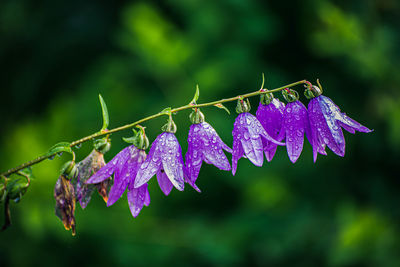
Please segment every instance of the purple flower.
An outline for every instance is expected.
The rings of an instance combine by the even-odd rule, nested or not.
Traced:
[[[233,136],[232,168],[233,175],[235,175],[237,167],[237,163],[239,159],[245,155],[254,165],[258,166],[262,166],[264,161],[263,154],[263,145],[262,140],[269,141],[275,144],[280,145],[284,145],[284,143],[279,142],[273,139],[265,130],[261,124],[256,117],[248,112],[244,112],[239,114],[234,123]]]
[[[146,157],[145,151],[136,147],[135,145],[128,146],[120,152],[109,162],[88,180],[86,183],[91,184],[97,184],[109,178],[114,172],[114,183],[110,190],[107,203],[107,207],[113,205],[122,195],[126,188],[128,188],[127,199],[128,197],[128,203],[133,217],[137,216],[145,204],[147,207],[150,203],[150,196],[148,191],[147,184],[144,184],[138,188],[134,188],[134,184],[137,173],[140,166]]]
[[[223,151],[223,149],[232,154],[232,149],[227,146],[221,139],[213,127],[206,122],[200,122],[202,123],[192,124],[190,127],[188,138],[188,149],[185,156],[186,160],[185,176],[186,180],[195,190],[200,191],[195,183],[198,177],[203,160],[208,164],[212,164],[222,170],[230,171],[231,167],[229,162]]]
[[[306,108],[300,101],[296,100],[296,101],[288,103],[285,108],[283,114],[283,120],[282,129],[279,135],[278,140],[283,140],[280,138],[286,137],[286,145],[289,158],[294,164],[299,157],[302,151],[304,142],[304,132],[308,138],[310,131],[307,110]]]
[[[313,147],[313,152],[314,162],[316,161],[318,153],[326,155],[325,148],[327,146],[336,154],[343,157],[345,153],[345,141],[341,127],[347,131],[354,134],[356,131],[368,133],[372,131],[349,117],[344,113],[342,113],[337,105],[329,98],[322,95],[316,97],[311,99],[308,105],[309,118],[311,131],[311,143]]]
[[[259,121],[268,134],[273,138],[278,141],[282,141],[283,137],[279,138],[279,134],[282,128],[282,123],[283,111],[285,107],[284,103],[275,98],[274,97],[269,104],[265,105],[260,102],[259,106],[256,113],[256,116]],[[276,152],[277,146],[276,144],[270,141],[267,141],[263,139],[263,143],[264,151],[266,157],[269,162],[272,160]]]
[[[163,132],[155,139],[151,146],[148,156],[139,169],[136,177],[134,186],[136,188],[140,187],[146,183],[156,174],[159,185],[164,194],[168,195],[171,191],[174,185],[178,190],[183,191],[184,187],[184,180],[183,167],[184,167],[181,148],[175,135],[171,132]]]

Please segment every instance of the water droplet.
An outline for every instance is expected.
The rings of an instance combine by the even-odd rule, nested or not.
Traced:
[[[296,113],[295,118],[296,120],[300,120],[300,116],[297,114]]]
[[[294,141],[293,140],[293,138],[289,137],[288,140],[290,142]]]
[[[297,136],[301,137],[303,134],[301,130],[297,130],[296,132]]]
[[[59,152],[58,151],[57,156],[61,157],[63,153],[64,152]]]
[[[194,132],[198,132],[199,131],[199,127],[195,126],[197,127],[194,127]]]
[[[293,126],[291,126],[293,125],[289,126],[289,130],[292,131],[293,131]]]
[[[329,143],[329,139],[326,137],[323,138],[325,144],[328,144]]]
[[[212,142],[215,143],[216,143],[217,140],[215,136],[212,138]]]
[[[76,149],[80,149],[82,145],[81,143],[76,145],[75,146]]]
[[[55,157],[55,155],[53,155],[48,158],[49,160],[53,160]]]
[[[244,132],[244,139],[247,140],[250,138],[249,134],[246,132]]]
[[[291,111],[291,108],[287,108],[286,111],[287,113],[291,113],[292,109]]]

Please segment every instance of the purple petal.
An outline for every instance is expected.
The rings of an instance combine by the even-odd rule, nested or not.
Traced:
[[[144,201],[144,205],[147,206],[149,206],[150,202],[150,195],[148,189],[148,187],[146,187],[146,193]]]
[[[173,133],[166,132],[161,135],[165,136],[165,145],[160,146],[161,154],[161,159],[163,168],[166,174],[172,183],[178,190],[183,191],[184,189],[183,161],[181,148],[177,139]]]
[[[282,128],[282,116],[285,105],[277,99],[274,98],[272,102],[268,105],[264,105],[260,103],[256,113],[256,116],[259,121],[268,134],[274,139],[278,141],[282,141],[283,137],[278,138]],[[271,142],[266,140],[263,137],[263,145],[265,154],[268,161],[271,161],[277,149],[277,145]]]
[[[317,158],[318,153],[325,155],[326,155],[325,149],[325,145],[321,139],[319,132],[318,133],[318,128],[321,128],[325,121],[323,114],[319,110],[319,105],[316,99],[315,98],[311,99],[308,105],[308,112],[310,125],[310,129],[311,133],[310,136],[309,141],[313,148],[313,158],[315,163]]]
[[[110,161],[103,167],[98,171],[91,177],[85,182],[88,184],[94,184],[99,183],[109,178],[114,172],[117,168],[121,168],[125,163],[128,159],[130,155],[130,148],[131,146],[125,148],[121,151]]]
[[[157,136],[157,137],[153,142],[150,149],[149,153],[146,159],[140,167],[136,176],[135,180],[134,187],[137,188],[143,185],[149,181],[157,172],[161,167],[162,162],[161,159],[161,146],[163,145],[161,141],[165,139],[163,139],[163,134],[161,134]],[[165,142],[164,140],[164,144],[165,146]]]
[[[169,195],[173,187],[173,185],[169,179],[168,178],[166,174],[163,169],[160,169],[157,173],[157,177],[158,183],[163,193],[167,196]]]
[[[337,123],[336,118],[341,115],[337,113],[340,111],[335,104],[328,98],[321,95],[321,96],[314,98],[318,101],[320,110],[324,117],[325,121],[320,128],[316,128],[322,138],[323,143],[327,145],[334,153],[340,156],[344,156],[345,150],[345,142],[344,137],[342,131]]]
[[[299,101],[295,101],[287,104],[283,116],[283,131],[285,131],[287,152],[290,160],[294,163],[296,162],[302,152],[304,140],[304,133],[308,126],[308,119],[307,110],[305,106]]]
[[[232,174],[235,175],[237,167],[237,163],[240,158],[243,157],[244,153],[244,152],[240,139],[241,136],[236,126],[236,121],[239,119],[237,118],[235,122],[233,133],[233,145],[232,150],[233,148],[232,157]]]
[[[128,185],[133,182],[137,174],[139,167],[143,162],[145,160],[146,156],[145,152],[136,148],[135,146],[130,146],[130,157],[121,168],[119,173],[114,175],[114,183],[110,190],[109,197],[107,202],[107,206],[113,205],[122,195]]]
[[[144,205],[146,196],[147,194],[147,184],[144,185],[138,188],[134,188],[134,186],[129,186],[128,192],[127,194],[128,202],[131,213],[133,217],[136,217],[140,212]]]

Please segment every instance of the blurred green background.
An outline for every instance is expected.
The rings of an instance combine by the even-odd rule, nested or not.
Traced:
[[[5,170],[37,156],[59,141],[72,141],[97,131],[101,126],[101,114],[97,96],[101,92],[108,105],[112,128],[131,122],[171,106],[175,107],[188,103],[194,94],[195,83],[200,83],[200,103],[257,90],[261,83],[261,72],[266,73],[266,87],[270,89],[303,79],[315,80],[320,78],[325,91],[347,114],[375,131],[370,134],[346,134],[346,157],[339,158],[330,151],[313,164],[311,147],[306,141],[302,156],[295,165],[290,162],[284,149],[280,147],[274,160],[259,169],[244,159],[240,160],[236,176],[204,164],[197,183],[203,192],[199,194],[187,185],[185,192],[174,191],[166,198],[153,178],[150,182],[151,204],[134,220],[130,214],[125,196],[109,209],[96,193],[84,211],[77,206],[77,236],[72,237],[54,214],[53,190],[61,165],[70,158],[66,155],[33,167],[35,179],[19,204],[11,203],[13,226],[0,234],[0,266],[166,266],[170,265],[237,266],[400,266],[400,184],[397,172],[400,156],[400,2],[396,0],[359,0],[249,1],[231,0],[209,1],[190,0],[142,1],[49,1],[1,0],[0,5],[0,75],[1,101],[0,170]],[[226,104],[233,114],[214,108],[202,109],[207,118],[227,144],[231,145],[235,103]],[[189,112],[180,112],[176,117],[178,128],[177,136],[185,153]],[[131,135],[130,130],[112,135],[112,150],[105,156],[108,161],[125,146],[120,137]],[[157,136],[165,119],[161,118],[145,124],[150,141]],[[82,159],[91,151],[91,143],[86,143],[78,152],[78,160]],[[253,114],[259,99],[252,98]],[[4,219],[2,206],[0,220]]]

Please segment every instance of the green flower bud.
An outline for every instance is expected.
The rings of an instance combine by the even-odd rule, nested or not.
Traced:
[[[109,139],[110,138],[104,137],[106,138],[99,139],[94,141],[94,148],[99,152],[103,154],[104,154],[109,151],[109,150],[111,147],[111,143]]]
[[[205,121],[205,117],[203,113],[199,110],[201,109],[195,108],[189,116],[190,120],[192,124],[197,124],[201,123]]]
[[[69,180],[74,178],[77,177],[78,173],[78,170],[74,161],[68,161],[62,166],[61,171],[61,175],[65,176]]]
[[[250,112],[251,108],[251,107],[250,103],[248,99],[244,100],[242,99],[238,99],[236,109],[236,111],[238,114],[246,112]]]

